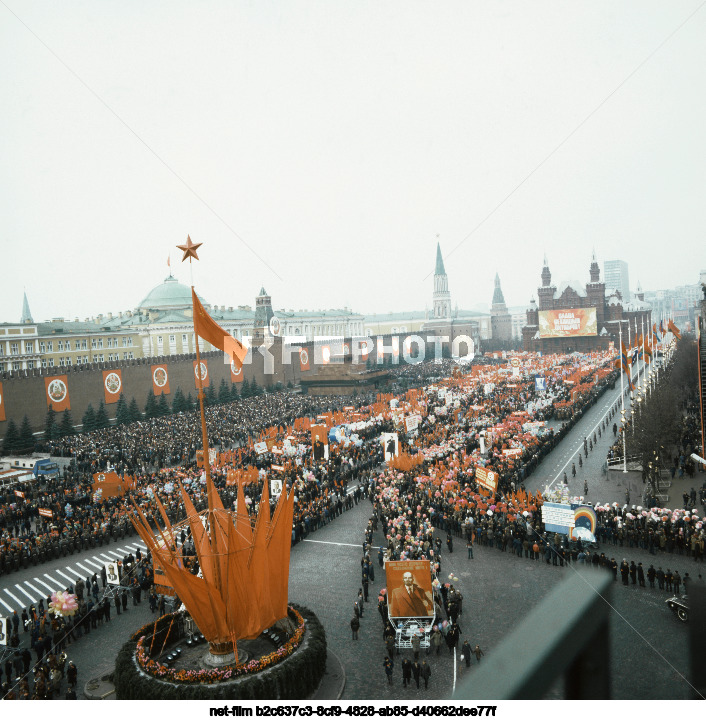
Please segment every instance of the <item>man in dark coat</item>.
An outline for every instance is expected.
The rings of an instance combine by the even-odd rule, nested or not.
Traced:
[[[654,564],[651,564],[647,572],[647,577],[650,585],[650,589],[655,587],[655,583],[656,571],[653,565]]]
[[[350,624],[352,632],[352,640],[358,640],[358,633],[360,626],[360,622],[357,616],[354,615],[351,620]]]
[[[638,582],[641,587],[645,587],[645,576],[644,569],[641,562],[639,562],[637,568],[637,574]]]
[[[406,689],[408,683],[412,684],[411,683],[412,673],[412,664],[409,659],[405,658],[402,662],[402,673],[403,685]]]
[[[419,685],[421,669],[421,664],[416,660],[412,665],[412,672],[414,679],[416,683],[416,687],[419,689]]]
[[[471,655],[472,651],[469,641],[465,640],[462,646],[461,651],[462,656],[467,668],[471,666]]]
[[[421,664],[420,673],[421,678],[424,680],[425,685],[425,689],[428,688],[428,682],[431,675],[431,669],[424,659]]]

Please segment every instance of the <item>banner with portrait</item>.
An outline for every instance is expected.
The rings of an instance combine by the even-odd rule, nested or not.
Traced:
[[[385,462],[389,462],[393,458],[399,454],[399,442],[397,433],[382,433],[380,438],[384,453],[384,458]]]
[[[52,409],[56,412],[70,410],[70,402],[67,378],[66,374],[58,376],[44,377],[47,400],[47,405],[51,405]]]
[[[311,438],[313,458],[317,461],[324,460],[328,460],[329,455],[328,438],[328,430],[326,425],[314,425],[310,427],[311,434]]]
[[[435,614],[432,588],[431,561],[425,560],[418,561],[388,561],[385,565],[388,611],[390,618],[433,618]]]
[[[170,394],[169,379],[167,366],[164,364],[160,364],[151,366],[153,392],[156,397],[163,394],[167,395]]]
[[[102,372],[103,380],[105,403],[108,404],[113,404],[118,402],[122,391],[122,383],[121,370],[105,370]]]

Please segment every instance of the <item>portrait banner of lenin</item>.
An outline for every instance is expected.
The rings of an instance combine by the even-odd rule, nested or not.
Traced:
[[[434,617],[434,608],[432,588],[431,566],[428,560],[422,561],[390,561],[385,564],[386,582],[389,616],[393,618],[428,617]]]

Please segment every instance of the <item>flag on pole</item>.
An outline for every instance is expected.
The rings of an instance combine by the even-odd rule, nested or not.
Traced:
[[[192,294],[194,329],[195,334],[228,355],[237,368],[241,367],[248,351],[241,343],[222,328],[211,318],[200,302],[192,286]]]
[[[677,339],[681,339],[680,331],[678,327],[674,324],[672,320],[670,319],[668,323],[667,329],[672,332]]]
[[[661,342],[661,338],[658,334],[656,323],[654,323],[653,326],[653,335],[656,340],[657,344]]]
[[[628,359],[628,355],[624,343],[621,342],[621,351],[620,362],[621,368],[625,373],[627,380],[629,388],[632,392],[634,390],[634,386],[632,381],[631,376]]]

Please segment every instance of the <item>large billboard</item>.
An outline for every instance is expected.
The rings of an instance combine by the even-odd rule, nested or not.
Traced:
[[[432,588],[431,568],[429,561],[388,561],[385,565],[386,581],[389,616],[394,618],[429,617],[434,617],[434,606]]]
[[[595,308],[581,308],[579,309],[566,309],[539,311],[539,333],[541,338],[580,336],[597,336],[597,320]]]

